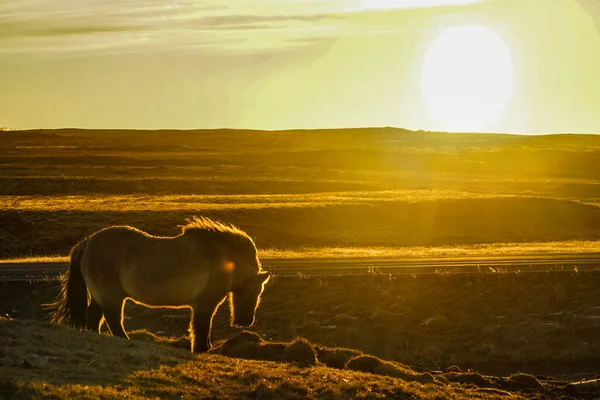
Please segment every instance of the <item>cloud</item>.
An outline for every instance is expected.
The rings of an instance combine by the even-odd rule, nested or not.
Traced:
[[[37,27],[25,25],[11,24],[7,24],[0,27],[0,39],[5,38],[32,37],[51,37],[60,36],[83,35],[88,35],[100,33],[109,33],[124,32],[139,31],[149,29],[149,27],[141,26],[117,26],[111,25],[67,26],[57,26]]]
[[[183,51],[204,49],[208,52],[219,52],[223,53],[286,47],[297,47],[299,43],[288,43],[292,39],[304,39],[306,44],[312,42],[306,37],[315,29],[328,29],[327,20],[340,18],[332,13],[312,13],[310,8],[300,7],[292,14],[278,13],[282,7],[226,7],[224,2],[174,2],[167,5],[141,1],[122,3],[115,3],[107,1],[84,1],[72,3],[61,0],[50,2],[23,1],[17,5],[0,3],[0,20],[7,21],[0,26],[0,54],[24,54],[63,53],[68,56],[78,52],[85,53],[110,52],[111,47],[117,52],[171,51],[178,49]]]
[[[328,14],[308,14],[286,15],[253,15],[249,14],[243,15],[224,15],[203,17],[196,20],[192,21],[193,26],[206,30],[245,30],[268,29],[284,29],[296,26],[306,26],[325,25],[334,20],[340,20],[344,17],[339,14],[332,13]]]
[[[337,14],[332,13],[328,14],[309,14],[287,15],[227,15],[206,17],[199,19],[199,22],[203,22],[209,25],[227,25],[231,24],[238,25],[251,24],[265,22],[299,21],[317,22],[329,19],[338,19],[342,17]]]
[[[203,51],[223,54],[309,46],[343,37],[384,31],[377,24],[376,19],[384,16],[383,10],[363,10],[364,0],[280,0],[244,1],[208,0],[203,2],[184,0],[157,3],[153,0],[140,0],[125,2],[114,0],[81,0],[73,3],[62,0],[45,1],[35,0],[22,0],[13,2],[0,3],[0,44],[0,54],[60,54],[113,52],[182,51]],[[395,1],[400,8],[408,9],[419,4],[413,0]],[[369,23],[361,22],[360,14],[371,13],[378,16]],[[426,0],[430,2],[475,2],[481,0]],[[391,24],[387,24],[384,30],[399,29]],[[402,10],[389,10],[391,15]]]
[[[487,0],[362,0],[362,9],[407,9],[422,8],[446,6],[456,6],[465,5],[485,1]]]

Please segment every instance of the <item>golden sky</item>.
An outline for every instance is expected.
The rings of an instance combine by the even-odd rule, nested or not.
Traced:
[[[17,0],[0,2],[0,126],[19,128],[57,128],[61,127],[158,129],[231,128],[276,129],[386,126],[428,130],[536,133],[574,132],[600,134],[600,0],[271,0],[137,1],[94,0],[68,1]]]

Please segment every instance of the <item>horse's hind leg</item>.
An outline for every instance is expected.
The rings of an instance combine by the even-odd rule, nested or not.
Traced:
[[[87,326],[88,330],[99,333],[102,319],[103,317],[103,310],[100,304],[93,298],[92,298],[88,306],[87,311]]]
[[[104,318],[113,336],[119,336],[129,338],[124,329],[123,324],[123,319],[124,297],[119,301],[113,301],[109,304],[104,304],[102,307],[104,314]]]

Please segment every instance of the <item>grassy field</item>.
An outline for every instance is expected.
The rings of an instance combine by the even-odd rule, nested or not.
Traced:
[[[189,311],[149,309],[127,302],[125,324],[133,339],[162,345],[156,348],[105,336],[79,333],[74,329],[47,326],[47,312],[40,305],[53,299],[58,289],[56,282],[2,284],[0,291],[0,314],[10,314],[16,321],[0,320],[0,333],[6,342],[0,362],[1,389],[27,397],[33,394],[69,396],[155,396],[159,397],[202,396],[261,398],[386,398],[570,398],[564,388],[569,381],[598,376],[600,344],[596,339],[600,323],[600,310],[596,302],[600,293],[600,273],[570,273],[490,274],[474,275],[444,274],[421,276],[389,276],[375,273],[369,276],[275,278],[266,289],[252,332],[240,340],[238,330],[228,327],[228,306],[223,304],[215,318],[213,336],[214,356],[191,356],[187,334]]]
[[[596,257],[600,252],[600,241],[566,241],[562,242],[497,243],[469,245],[384,247],[380,246],[367,246],[353,247],[349,246],[337,247],[316,247],[302,246],[284,249],[278,248],[263,248],[259,250],[262,261],[277,260],[325,260],[332,259],[336,260],[363,259],[367,260],[396,259],[416,259],[420,260],[435,259],[447,259],[460,260],[472,258],[487,258],[502,259],[517,256],[534,257],[570,255],[581,256],[588,255]],[[70,258],[66,255],[49,255],[45,256],[25,256],[1,259],[0,263],[19,263],[68,262]]]
[[[349,349],[324,349],[302,340],[285,343],[266,342],[256,334],[248,334],[223,342],[213,354],[193,355],[186,350],[92,334],[82,334],[70,329],[32,322],[23,322],[0,319],[0,332],[10,344],[0,355],[0,396],[13,399],[50,398],[84,398],[91,399],[124,398],[140,399],[153,398],[179,398],[314,399],[362,398],[433,399],[472,398],[477,399],[517,399],[544,396],[565,397],[564,381],[541,381],[528,374],[514,374],[506,378],[490,377],[454,369],[445,373],[419,373],[404,365],[388,362]],[[139,330],[134,336],[143,339],[153,339],[152,335]],[[338,365],[333,360],[341,360],[345,354],[348,360],[345,365]],[[251,347],[255,352],[249,353]]]
[[[592,135],[529,136],[414,132],[392,129],[359,129],[351,130],[265,132],[261,131],[116,131],[54,130],[0,132],[0,258],[63,254],[82,237],[110,224],[131,224],[155,234],[176,235],[178,225],[191,215],[203,215],[232,222],[248,232],[262,249],[293,250],[302,247],[357,247],[462,246],[501,243],[596,241],[600,238],[600,170],[597,161],[600,154],[600,137]]]
[[[527,273],[400,275],[391,276],[374,272],[368,276],[316,277],[275,277],[265,292],[253,330],[272,340],[288,341],[300,336],[322,346],[349,347],[390,360],[397,361],[426,370],[447,368],[453,365],[493,374],[507,374],[516,371],[547,375],[598,373],[600,344],[596,339],[600,323],[600,308],[597,301],[600,295],[600,272],[565,271],[561,273]],[[58,291],[58,283],[6,283],[1,284],[0,314],[22,319],[48,320],[47,312],[41,305],[51,302]],[[147,329],[160,335],[179,337],[186,335],[189,316],[188,310],[163,310],[149,309],[127,302],[125,326],[127,330]],[[228,308],[224,305],[215,319],[215,338],[226,338],[238,332],[228,326]]]
[[[599,253],[600,241],[600,135],[525,136],[481,134],[451,134],[383,129],[266,132],[258,131],[88,131],[60,130],[0,132],[0,259],[30,259],[49,255],[61,258],[82,237],[111,224],[129,224],[158,235],[175,235],[186,218],[199,214],[237,224],[254,238],[262,258],[468,257]],[[583,273],[575,270],[556,273],[435,274],[426,276],[388,276],[374,271],[370,276],[329,278],[303,276],[275,278],[266,290],[253,331],[261,335],[260,349],[272,342],[281,350],[301,336],[317,356],[314,366],[302,366],[259,349],[249,354],[225,353],[197,356],[164,345],[186,343],[188,311],[151,310],[128,304],[126,327],[142,340],[162,342],[161,347],[146,343],[127,344],[117,339],[85,335],[44,325],[48,315],[39,306],[56,296],[57,283],[0,283],[0,314],[16,319],[0,321],[1,336],[11,338],[0,354],[0,392],[15,396],[144,397],[245,396],[249,398],[336,398],[340,397],[453,398],[560,398],[567,378],[598,376],[600,276],[596,270]],[[214,335],[223,342],[239,333],[226,326],[225,306],[218,315]],[[433,382],[410,382],[405,375],[438,371]],[[369,367],[346,368],[351,356],[362,356]],[[97,371],[95,378],[68,372],[72,368]],[[48,342],[26,339],[36,331],[50,338]],[[70,344],[72,355],[61,356]]]

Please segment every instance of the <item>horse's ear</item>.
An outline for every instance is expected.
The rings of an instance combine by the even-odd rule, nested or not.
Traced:
[[[263,271],[258,274],[259,281],[262,283],[265,283],[270,278],[271,274],[269,271]]]

